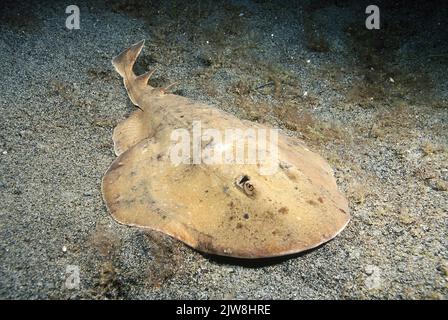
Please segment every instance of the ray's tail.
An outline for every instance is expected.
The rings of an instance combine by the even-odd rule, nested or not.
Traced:
[[[144,45],[144,40],[141,40],[122,52],[118,55],[112,59],[112,63],[118,73],[122,76],[126,89],[131,100],[136,106],[140,106],[138,102],[140,93],[142,92],[142,88],[148,85],[148,81],[153,72],[153,71],[144,73],[144,74],[138,76],[134,73],[133,69],[135,62],[141,51]]]
[[[140,107],[139,100],[139,96],[145,93],[145,88],[149,87],[151,89],[155,89],[148,84],[148,81],[156,69],[137,76],[133,71],[134,64],[144,45],[144,40],[141,40],[122,52],[112,59],[112,63],[118,73],[122,76],[125,87],[131,100],[135,105]],[[169,89],[178,84],[180,82],[174,82],[163,88],[159,88],[158,92],[162,94],[167,93]]]

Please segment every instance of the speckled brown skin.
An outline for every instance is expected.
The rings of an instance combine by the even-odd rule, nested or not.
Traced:
[[[311,151],[299,140],[280,133],[278,139],[279,165],[273,175],[261,175],[257,164],[186,164],[174,165],[170,159],[171,133],[176,128],[192,128],[193,121],[201,120],[202,129],[213,128],[223,131],[228,128],[241,128],[270,129],[263,125],[241,120],[220,110],[176,95],[168,94],[147,84],[149,74],[137,77],[131,69],[143,45],[143,41],[127,49],[113,60],[114,66],[122,76],[132,102],[140,108],[116,127],[113,137],[117,158],[106,172],[102,187],[104,200],[114,219],[121,223],[164,232],[203,252],[242,258],[259,258],[285,255],[299,252],[313,248],[331,239],[344,229],[350,219],[347,202],[338,189],[330,167],[323,158]],[[236,179],[242,175],[248,176],[255,187],[254,195],[249,195],[235,184]]]

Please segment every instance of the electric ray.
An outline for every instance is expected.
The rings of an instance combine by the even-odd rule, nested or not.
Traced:
[[[277,256],[295,253],[313,248],[333,238],[344,229],[350,218],[347,201],[339,191],[331,168],[322,157],[308,149],[303,142],[264,125],[239,119],[232,115],[218,109],[149,85],[150,72],[137,76],[133,72],[134,63],[141,51],[145,41],[141,41],[124,51],[112,60],[114,67],[122,77],[130,99],[139,108],[113,130],[114,151],[118,156],[107,171],[102,182],[103,197],[108,209],[115,220],[123,224],[160,231],[182,241],[192,247],[207,253],[244,258],[257,258]]]

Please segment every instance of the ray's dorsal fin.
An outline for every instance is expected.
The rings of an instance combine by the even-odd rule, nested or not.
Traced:
[[[149,129],[147,125],[146,127],[143,122],[144,112],[140,110],[136,110],[126,119],[118,124],[113,133],[114,150],[116,155],[118,156],[142,140],[148,137],[149,133]]]
[[[140,85],[144,85],[145,86],[149,84],[149,80],[156,70],[155,67],[154,69],[145,73],[141,75],[137,76],[136,81],[139,82]]]
[[[161,88],[160,91],[162,93],[167,93],[169,89],[170,90],[173,87],[179,84],[179,82],[177,81],[173,83],[172,83],[164,88]]]

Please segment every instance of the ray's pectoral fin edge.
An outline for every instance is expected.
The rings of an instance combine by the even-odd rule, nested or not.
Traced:
[[[140,110],[136,110],[129,117],[118,124],[113,133],[114,150],[116,155],[118,156],[144,139],[148,137],[149,133],[149,129],[148,126],[145,126],[143,120],[144,112]]]

